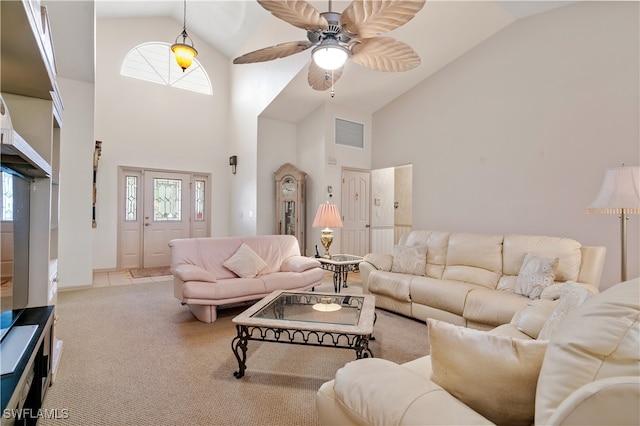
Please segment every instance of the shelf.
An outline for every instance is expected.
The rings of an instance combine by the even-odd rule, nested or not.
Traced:
[[[39,2],[3,1],[0,4],[1,9],[0,38],[1,42],[0,47],[2,54],[2,72],[0,80],[0,90],[4,92],[50,100],[55,87],[55,69],[48,59],[46,43],[51,44],[51,40],[42,36],[42,17],[39,8]]]
[[[36,151],[16,132],[10,129],[0,129],[0,141],[2,160],[3,164],[9,164],[18,171],[26,176],[43,178],[51,176],[52,171],[51,165]]]

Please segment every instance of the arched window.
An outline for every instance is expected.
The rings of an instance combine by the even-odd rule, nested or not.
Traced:
[[[170,49],[170,44],[162,42],[149,42],[137,46],[130,51],[125,58],[121,70],[121,75],[156,83],[205,94],[212,95],[212,87],[208,75],[196,58],[190,67],[184,72],[177,64]]]

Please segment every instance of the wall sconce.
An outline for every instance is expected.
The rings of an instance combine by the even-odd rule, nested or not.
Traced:
[[[234,156],[229,157],[229,164],[232,168],[232,173],[235,174],[236,174],[237,161],[237,155],[232,155]]]

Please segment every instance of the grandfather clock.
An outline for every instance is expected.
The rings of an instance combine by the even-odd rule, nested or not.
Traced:
[[[290,163],[285,163],[274,172],[276,184],[276,229],[278,234],[294,235],[298,240],[301,253],[305,256],[305,179],[307,174]]]

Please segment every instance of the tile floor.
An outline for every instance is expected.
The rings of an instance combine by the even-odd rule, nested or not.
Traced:
[[[94,272],[93,277],[93,287],[103,287],[114,286],[129,285],[139,283],[143,283],[155,281],[167,281],[173,279],[173,275],[143,278],[132,278],[128,271],[111,271],[107,272]]]

